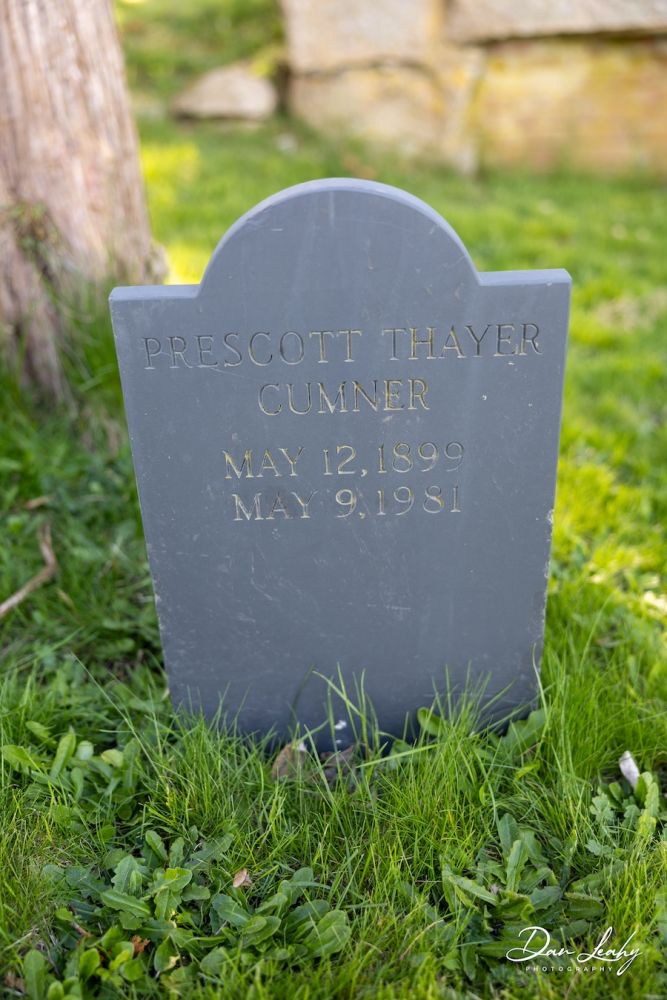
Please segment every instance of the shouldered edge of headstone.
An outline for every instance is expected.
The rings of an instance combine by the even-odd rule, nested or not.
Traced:
[[[436,211],[405,191],[375,182],[342,178],[312,181],[279,192],[246,213],[221,239],[199,285],[114,288],[110,301],[127,416],[165,657],[173,698],[214,713],[222,696],[243,730],[285,733],[294,722],[318,726],[328,685],[313,678],[342,676],[350,684],[362,674],[384,730],[399,733],[406,715],[431,699],[447,669],[459,690],[466,676],[487,677],[488,718],[497,718],[528,705],[534,698],[543,634],[571,280],[564,269],[478,273],[460,237]],[[431,528],[438,503],[404,484],[399,449],[393,494],[423,510],[404,537],[381,509],[351,517],[334,504],[368,502],[341,478],[330,496],[320,472],[307,471],[302,488],[316,499],[306,513],[302,493],[291,516],[286,497],[266,498],[240,476],[243,454],[276,470],[274,449],[323,455],[328,476],[330,447],[361,456],[384,509],[384,482],[370,466],[370,453],[406,446],[429,457],[434,440],[441,454],[461,448],[471,455],[448,502],[461,527]],[[320,389],[320,410],[308,419],[273,387],[296,371]],[[382,405],[377,404],[377,381],[354,383],[354,403],[323,388],[322,373],[349,381],[352,341],[360,377],[384,375]],[[228,466],[208,465],[195,444],[204,426],[215,426],[216,444]],[[323,330],[329,316],[349,354],[327,359]],[[279,330],[301,341],[301,364],[277,351]],[[311,561],[329,553],[333,585],[313,575]],[[273,378],[270,408],[258,407],[255,389]],[[318,329],[320,357],[303,356],[308,331]],[[249,364],[245,339],[254,333],[265,353]],[[183,525],[188,519],[204,528],[209,543]],[[235,353],[220,355],[217,336]],[[289,606],[289,594],[309,610]],[[207,375],[226,374],[225,384]]]

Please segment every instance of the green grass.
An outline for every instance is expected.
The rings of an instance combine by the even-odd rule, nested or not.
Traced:
[[[102,995],[92,952],[109,968],[111,950],[140,930],[101,898],[128,853],[146,868],[139,896],[160,880],[158,857],[145,846],[158,835],[178,862],[177,838],[183,837],[183,865],[197,843],[218,844],[219,850],[195,879],[209,900],[173,897],[179,932],[153,930],[155,939],[106,995],[283,998],[529,997],[659,997],[667,991],[663,952],[667,937],[664,823],[645,783],[635,799],[626,784],[599,796],[598,784],[619,779],[618,758],[626,749],[666,787],[667,741],[664,568],[667,563],[667,285],[665,191],[656,181],[503,175],[464,180],[431,163],[409,164],[363,147],[322,140],[285,118],[253,131],[148,120],[141,123],[143,158],[155,236],[167,249],[175,280],[197,281],[223,230],[254,203],[283,187],[318,176],[360,174],[407,188],[437,208],[459,232],[480,269],[565,266],[574,278],[574,296],[543,668],[542,713],[527,732],[513,729],[504,741],[476,731],[474,705],[463,705],[442,725],[423,714],[422,737],[413,750],[399,743],[388,760],[379,753],[383,738],[370,727],[357,751],[352,774],[343,766],[337,781],[313,755],[284,781],[272,779],[270,750],[200,721],[175,718],[168,701],[108,321],[76,315],[67,360],[73,399],[59,408],[45,408],[2,375],[0,601],[41,568],[37,528],[49,520],[59,573],[1,621],[0,744],[12,747],[0,763],[0,992],[20,996],[21,982],[39,997],[41,976],[77,979],[83,996]],[[624,975],[529,972],[502,957],[518,924],[542,923],[551,930],[568,927],[577,952],[590,948],[609,925],[619,945],[632,933],[641,953]],[[128,41],[132,77],[164,96],[170,88],[165,42],[144,27],[151,3],[123,6],[123,29],[145,39],[141,52]],[[291,938],[290,914],[308,897],[343,913],[333,945],[318,951]],[[231,929],[215,936],[220,894],[278,917],[279,928],[265,946]],[[216,54],[195,22],[204,4],[161,26],[183,40],[178,57],[183,77]],[[276,30],[242,18],[223,62],[277,37]],[[270,901],[281,881],[308,867],[315,883],[282,909]],[[162,934],[183,959],[157,977],[154,966]],[[555,889],[550,906],[533,913],[535,885]],[[247,867],[253,886],[233,890],[232,877]],[[108,927],[120,928],[116,943],[98,943]],[[204,955],[222,947],[208,963],[208,978],[197,972]]]
[[[282,24],[278,0],[154,0],[115,0],[115,10],[125,49],[129,81],[135,93],[155,107],[157,102],[167,100],[197,75],[217,66],[241,59],[253,59],[268,70],[280,59],[282,50]]]

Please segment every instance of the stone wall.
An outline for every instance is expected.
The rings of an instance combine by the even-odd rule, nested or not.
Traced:
[[[665,174],[667,166],[667,0],[478,0],[283,0],[292,78],[290,98],[293,111],[319,129],[356,134],[406,153],[433,155],[463,170],[473,170],[480,164],[520,165],[542,170],[560,166],[616,172],[644,169]]]
[[[504,40],[510,38],[536,37],[554,35],[617,33],[652,33],[667,30],[667,0],[453,0],[449,5],[449,28],[451,37],[461,42]]]

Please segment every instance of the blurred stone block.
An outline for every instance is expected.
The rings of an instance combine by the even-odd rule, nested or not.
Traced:
[[[284,0],[292,75],[290,99],[291,110],[318,129],[351,134],[386,145],[408,155],[433,155],[463,171],[475,170],[477,163],[543,169],[568,167],[614,174],[641,169],[663,174],[667,171],[667,130],[663,108],[667,107],[667,0],[527,0],[520,4],[510,0],[375,0],[361,4],[350,0]]]
[[[291,86],[291,105],[295,113],[315,127],[353,134],[374,142],[392,146],[406,155],[433,153],[467,172],[474,168],[476,155],[467,124],[467,116],[472,92],[481,71],[482,57],[478,49],[442,49],[438,70],[403,65],[353,69],[335,74],[313,74],[295,77]]]
[[[441,35],[445,4],[440,0],[375,0],[371,2],[356,0],[281,0],[285,16],[290,64],[295,73],[329,72],[353,66],[368,66],[379,63],[397,61],[416,65],[428,61],[428,50]]]
[[[296,113],[316,127],[343,131],[375,141],[394,144],[409,154],[420,150],[437,148],[444,112],[442,97],[434,80],[420,68],[400,67],[354,69],[331,75],[309,75],[295,78],[291,87],[292,105]]]
[[[586,34],[608,32],[654,32],[667,30],[667,0],[520,0],[453,0],[448,7],[448,36],[460,42],[500,40],[510,38],[566,34]]]
[[[249,63],[240,62],[209,71],[177,97],[172,104],[172,111],[179,116],[197,118],[215,118],[260,121],[267,119],[274,113],[277,105],[277,92],[270,81],[254,72]]]
[[[667,106],[667,43],[656,41],[608,41],[555,39],[501,43],[490,48],[483,77],[471,108],[471,127],[477,136],[482,159],[485,163],[543,169],[564,166],[612,172],[626,172],[638,168],[664,172],[667,155],[667,132],[664,110]]]

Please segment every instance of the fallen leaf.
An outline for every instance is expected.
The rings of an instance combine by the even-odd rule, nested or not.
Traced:
[[[241,888],[253,885],[247,868],[242,868],[234,875],[233,882],[233,888]]]
[[[357,744],[351,744],[350,746],[340,751],[322,753],[320,757],[327,782],[331,785],[335,784],[339,776],[346,775],[349,777],[353,776],[355,768],[353,763],[357,750]]]
[[[278,754],[274,761],[271,774],[274,781],[297,777],[306,759],[307,753],[305,746],[301,743],[297,744],[292,743],[285,746]]]
[[[134,956],[143,952],[150,943],[149,939],[144,939],[137,935],[133,935],[131,939],[132,944],[134,949]]]
[[[3,982],[6,987],[19,993],[23,994],[26,992],[24,980],[12,972],[9,972],[5,974]]]
[[[25,502],[24,507],[26,510],[31,511],[48,504],[52,499],[52,497],[48,495],[41,495]]]

